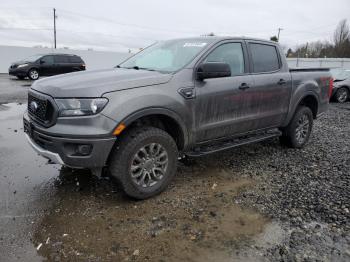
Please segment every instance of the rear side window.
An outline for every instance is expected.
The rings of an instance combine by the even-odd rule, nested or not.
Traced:
[[[251,43],[249,44],[252,56],[253,70],[254,73],[269,72],[278,70],[280,67],[279,59],[276,47],[271,45],[261,44]]]
[[[58,56],[54,56],[54,59],[55,63],[69,63],[68,56],[64,56],[60,55]]]
[[[228,64],[229,64],[231,71],[231,75],[239,75],[244,73],[244,60],[243,51],[241,43],[226,43],[228,44],[223,44],[219,46],[210,53],[205,60],[205,62],[224,62]]]
[[[82,59],[80,57],[76,56],[69,56],[68,58],[70,63],[82,63]]]
[[[44,62],[47,66],[48,65],[53,64],[54,60],[53,62],[53,56],[49,55],[51,56],[45,56],[40,59],[40,61]]]

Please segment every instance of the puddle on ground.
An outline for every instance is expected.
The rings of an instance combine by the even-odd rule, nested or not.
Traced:
[[[180,170],[178,176],[167,191],[156,197],[143,201],[134,201],[124,196],[113,181],[106,179],[97,180],[87,171],[82,170],[73,172],[69,169],[62,169],[60,176],[55,183],[57,190],[57,201],[36,227],[33,243],[36,247],[42,243],[39,254],[49,260],[85,260],[118,261],[124,260],[151,261],[230,261],[235,250],[239,248],[242,242],[249,242],[251,238],[263,232],[265,225],[270,221],[251,210],[242,210],[234,201],[235,196],[241,191],[253,185],[252,181],[244,179],[235,179],[229,172],[215,168],[210,168],[206,170],[199,170],[195,168]]]

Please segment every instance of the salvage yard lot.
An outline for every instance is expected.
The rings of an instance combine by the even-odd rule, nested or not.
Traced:
[[[305,259],[316,260],[350,261],[350,104],[331,104],[328,112],[315,123],[311,139],[305,149],[299,150],[281,147],[277,138],[197,159],[193,163],[180,164],[178,173],[168,190],[156,197],[143,201],[133,201],[126,197],[115,183],[108,178],[97,179],[85,170],[76,171],[49,164],[43,158],[36,155],[26,143],[23,133],[21,116],[25,108],[26,94],[31,82],[11,79],[6,75],[0,75],[0,253],[5,261],[36,261],[45,258],[51,261],[180,261],[253,261],[260,260],[273,261]]]

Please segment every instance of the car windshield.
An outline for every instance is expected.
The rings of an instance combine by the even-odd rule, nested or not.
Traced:
[[[173,72],[177,71],[182,68],[194,59],[212,40],[206,39],[187,40],[181,39],[177,40],[171,40],[167,41],[159,42],[145,49],[121,64],[117,67],[126,68],[141,69],[154,71],[167,72]]]
[[[30,62],[34,62],[43,56],[41,55],[34,55],[30,56],[23,60],[26,61]]]
[[[338,69],[331,69],[331,71],[332,75],[335,80],[344,80],[350,78],[350,70]]]

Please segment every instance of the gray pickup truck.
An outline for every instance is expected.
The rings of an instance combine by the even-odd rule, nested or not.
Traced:
[[[312,129],[313,120],[326,111],[332,91],[332,79],[328,69],[289,69],[281,49],[275,42],[246,38],[216,37],[203,37],[171,40],[157,43],[143,50],[112,69],[73,73],[35,81],[28,93],[28,109],[24,116],[24,129],[29,142],[38,153],[56,163],[75,168],[90,168],[94,174],[101,174],[103,168],[119,181],[127,195],[140,200],[157,194],[164,190],[175,174],[179,156],[195,157],[274,137],[280,137],[281,143],[299,149],[307,143]]]

